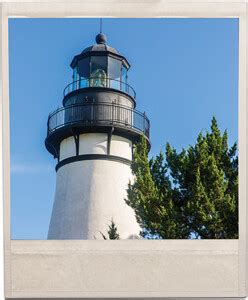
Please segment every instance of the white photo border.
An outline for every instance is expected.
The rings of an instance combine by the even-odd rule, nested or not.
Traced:
[[[247,1],[229,0],[210,1],[206,0],[191,1],[149,0],[127,0],[55,1],[19,1],[14,2],[6,1],[1,3],[1,77],[0,110],[2,118],[2,134],[0,144],[2,143],[1,177],[3,184],[3,212],[0,208],[3,218],[4,265],[5,279],[5,298],[50,298],[129,297],[223,297],[244,298],[247,294],[247,277],[248,273],[247,262],[247,230],[248,226],[247,213],[247,181],[246,177],[247,167],[247,85]],[[16,241],[10,239],[10,145],[9,122],[9,77],[8,54],[8,21],[10,17],[43,18],[88,18],[92,17],[135,18],[239,18],[239,106],[238,110],[239,176],[239,240],[209,240],[111,241],[81,241],[77,240],[59,241]]]

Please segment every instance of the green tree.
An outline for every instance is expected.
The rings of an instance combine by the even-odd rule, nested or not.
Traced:
[[[168,142],[165,153],[160,152],[157,156],[149,161],[147,143],[144,136],[136,146],[132,166],[132,170],[135,176],[134,184],[129,184],[126,203],[134,209],[137,220],[142,229],[141,235],[147,238],[163,238],[167,239],[188,238],[238,238],[238,166],[237,147],[236,143],[229,149],[228,144],[228,138],[227,131],[221,134],[215,118],[213,118],[210,132],[200,133],[197,138],[196,144],[185,149],[178,153]]]
[[[116,240],[120,239],[120,237],[118,233],[117,228],[112,218],[110,225],[108,225],[108,229],[107,234],[108,232],[108,237],[106,237],[102,232],[101,234],[104,240],[110,239],[112,240]]]

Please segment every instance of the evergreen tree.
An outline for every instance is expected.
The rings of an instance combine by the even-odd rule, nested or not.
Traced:
[[[142,137],[140,142],[136,146],[132,168],[135,178],[134,184],[129,184],[126,203],[134,209],[137,220],[142,229],[141,235],[147,238],[164,238],[168,239],[187,238],[238,238],[238,166],[237,147],[236,142],[229,150],[227,130],[222,134],[218,128],[217,121],[213,117],[210,131],[205,134],[199,134],[195,145],[183,150],[179,153],[169,144],[167,144],[165,153],[160,153],[149,161],[146,138]]]
[[[108,233],[108,237],[106,237],[102,232],[101,234],[103,238],[103,239],[108,240],[106,239],[114,240],[118,240],[120,237],[118,233],[117,228],[112,218],[110,225],[108,225],[108,229],[109,228],[107,232]]]

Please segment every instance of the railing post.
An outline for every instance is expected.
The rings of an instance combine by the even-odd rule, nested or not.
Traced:
[[[131,111],[131,125],[130,123],[132,129],[133,127],[133,118],[134,110],[133,109],[129,110]]]
[[[94,113],[94,104],[92,101],[91,106],[91,123],[93,123]]]
[[[112,111],[111,115],[112,113],[112,123],[113,125],[114,117],[114,102],[112,102],[112,106],[111,107]]]

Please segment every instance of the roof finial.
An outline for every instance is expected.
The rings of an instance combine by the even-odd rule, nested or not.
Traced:
[[[102,18],[100,18],[100,33],[102,33]]]
[[[100,33],[97,35],[95,39],[97,44],[106,44],[107,40],[106,36],[102,33],[102,18],[100,18]]]

